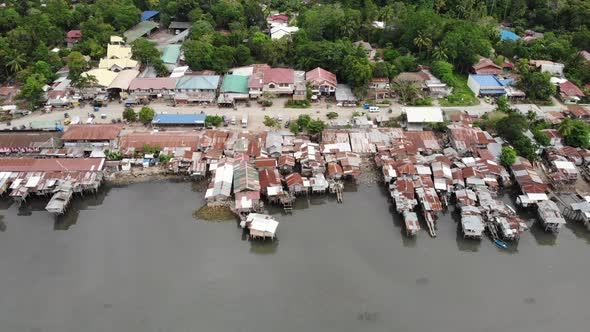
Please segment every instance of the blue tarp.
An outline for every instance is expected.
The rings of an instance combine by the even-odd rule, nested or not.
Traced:
[[[515,41],[521,38],[520,37],[514,33],[508,30],[502,30],[501,33],[501,41],[502,41],[510,40]]]
[[[204,125],[205,123],[206,115],[202,114],[158,114],[152,119],[152,124],[177,125]]]
[[[159,14],[159,11],[149,10],[148,11],[144,11],[141,16],[141,21],[145,21],[149,20],[153,18]]]

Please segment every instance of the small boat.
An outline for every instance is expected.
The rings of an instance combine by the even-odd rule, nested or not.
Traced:
[[[506,243],[498,239],[497,239],[493,241],[495,242],[494,243],[498,246],[504,249],[508,249],[508,247]]]

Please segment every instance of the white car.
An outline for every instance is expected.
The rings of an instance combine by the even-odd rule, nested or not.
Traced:
[[[373,106],[369,107],[369,113],[373,113],[381,111],[380,110],[380,108],[376,106]]]

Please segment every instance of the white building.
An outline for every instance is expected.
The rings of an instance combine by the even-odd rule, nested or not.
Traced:
[[[438,107],[404,107],[403,111],[407,116],[407,131],[422,131],[424,124],[431,123],[438,123],[443,122],[443,118],[442,109]]]

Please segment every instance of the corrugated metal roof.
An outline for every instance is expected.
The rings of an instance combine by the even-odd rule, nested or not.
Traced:
[[[253,191],[260,191],[261,187],[259,179],[259,174],[253,166],[249,163],[243,161],[238,164],[234,166],[234,171],[233,175],[234,183],[234,192],[239,192],[248,190]]]
[[[79,124],[77,125],[70,125],[67,131],[63,134],[62,139],[64,141],[76,141],[89,140],[93,141],[114,140],[118,137],[120,132],[122,129],[122,125],[118,124]]]
[[[206,115],[202,114],[156,114],[152,120],[152,124],[167,124],[172,125],[176,124],[181,125],[196,124],[194,125],[201,124],[205,124]]]
[[[101,158],[74,158],[52,159],[17,158],[2,158],[0,161],[0,171],[7,172],[49,172],[54,171],[58,172],[85,171],[101,171],[105,160]]]
[[[249,77],[240,75],[224,75],[221,91],[223,93],[242,93],[247,94],[249,91],[248,87],[248,83]]]
[[[216,90],[219,85],[220,76],[216,75],[186,75],[179,78],[175,88],[178,90]]]
[[[180,56],[181,49],[181,45],[179,44],[173,44],[165,47],[162,54],[161,58],[164,63],[171,64],[176,64]]]

